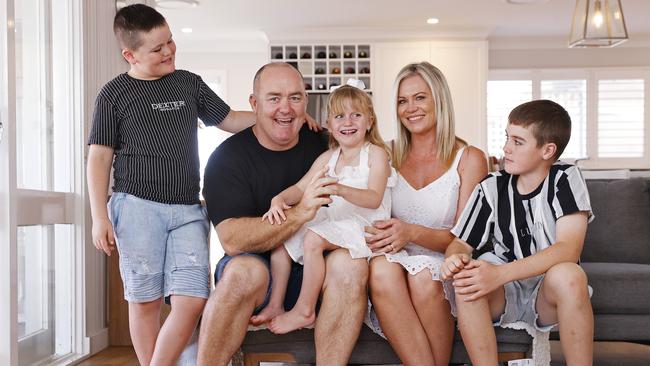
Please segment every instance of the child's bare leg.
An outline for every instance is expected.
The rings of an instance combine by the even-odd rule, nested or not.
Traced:
[[[271,264],[272,286],[269,302],[265,308],[257,315],[252,316],[250,319],[251,324],[256,325],[260,325],[269,321],[275,317],[285,312],[284,307],[284,300],[291,270],[291,264],[292,260],[285,248],[283,244],[272,251],[271,258]]]
[[[473,301],[465,301],[466,295],[456,293],[456,301],[458,320],[458,326],[462,336],[464,344],[467,350],[473,365],[479,366],[484,365],[495,366],[498,362],[498,358],[496,337],[493,326],[493,319],[498,319],[505,309],[505,298],[504,289],[500,288],[488,295]]]
[[[155,347],[155,351],[151,360],[151,365],[175,365],[180,355],[185,348],[189,340],[196,328],[200,315],[201,315],[207,299],[196,297],[176,295],[171,295],[171,310],[159,332]]]
[[[550,268],[545,276],[536,301],[536,308],[539,315],[539,321],[540,325],[559,323],[561,344],[566,361],[568,365],[591,365],[593,361],[593,336],[594,330],[592,309],[587,288],[587,278],[583,270],[576,263],[560,263]]]
[[[142,303],[129,302],[129,323],[130,333],[135,351],[140,365],[146,366],[150,364],[153,356],[156,342],[160,329],[160,310],[162,299],[158,299],[153,301]]]
[[[274,318],[271,322],[269,327],[271,331],[277,334],[283,334],[313,324],[316,318],[315,313],[315,309],[318,298],[322,288],[325,274],[325,266],[324,251],[338,248],[308,229],[304,239],[304,268],[303,277],[300,294],[296,304],[290,311]]]

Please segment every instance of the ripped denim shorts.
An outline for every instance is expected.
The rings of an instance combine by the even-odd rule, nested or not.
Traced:
[[[208,243],[209,225],[205,208],[199,205],[164,204],[143,199],[121,192],[114,192],[109,203],[109,215],[114,229],[119,256],[119,265],[124,287],[124,296],[127,301],[136,303],[152,301],[162,297],[177,295],[208,298],[210,292]]]

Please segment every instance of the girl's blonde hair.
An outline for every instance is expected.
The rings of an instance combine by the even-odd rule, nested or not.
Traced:
[[[443,163],[446,167],[450,167],[460,146],[467,145],[464,141],[455,136],[455,121],[453,104],[451,94],[446,79],[440,70],[431,64],[426,62],[408,64],[400,70],[393,86],[393,114],[398,132],[396,141],[393,147],[392,161],[394,166],[398,171],[409,151],[411,142],[411,134],[405,126],[401,123],[397,108],[400,84],[405,78],[416,75],[421,77],[429,87],[434,103],[435,108],[436,128],[437,160]]]
[[[392,155],[390,150],[381,137],[377,125],[377,119],[370,96],[364,91],[353,86],[343,85],[333,91],[330,95],[328,102],[328,120],[339,114],[344,113],[345,107],[345,102],[349,101],[352,106],[365,114],[369,120],[370,124],[370,128],[367,132],[365,136],[366,141],[383,148],[390,157]],[[329,148],[335,148],[340,146],[330,133],[329,140]]]

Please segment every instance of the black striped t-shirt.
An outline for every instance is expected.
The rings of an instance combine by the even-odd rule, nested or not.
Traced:
[[[185,70],[178,70],[157,80],[141,80],[130,77],[127,73],[119,75],[104,86],[96,99],[92,128],[87,143],[110,146],[115,150],[114,169],[114,191],[127,193],[148,200],[170,204],[194,204],[199,202],[199,166],[197,132],[198,117],[208,126],[218,125],[231,110],[203,81],[199,76]]]
[[[532,255],[552,245],[556,240],[556,221],[563,216],[583,211],[588,213],[590,223],[593,219],[588,192],[584,180],[577,167],[558,161],[552,166],[546,179],[531,193],[524,195],[519,194],[516,187],[518,176],[502,171],[490,174],[476,187],[469,199],[456,225],[450,232],[477,250],[486,249],[491,251],[506,263]],[[493,247],[482,248],[487,244]]]

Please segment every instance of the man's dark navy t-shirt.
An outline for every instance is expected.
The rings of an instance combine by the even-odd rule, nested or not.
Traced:
[[[203,191],[209,218],[214,226],[226,219],[244,217],[261,217],[269,208],[271,199],[283,190],[296,183],[304,176],[318,156],[328,148],[326,134],[310,131],[305,123],[299,134],[299,143],[287,151],[272,151],[262,146],[254,135],[251,127],[232,136],[222,143],[211,155],[205,169]]]

